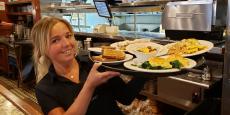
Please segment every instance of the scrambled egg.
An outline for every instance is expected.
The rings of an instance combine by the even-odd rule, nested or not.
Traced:
[[[162,67],[166,69],[170,69],[174,67],[169,63],[176,60],[178,60],[182,65],[182,67],[188,66],[189,65],[189,61],[185,58],[181,57],[183,56],[177,55],[171,55],[166,58],[156,57],[149,58],[149,60],[148,60],[151,66],[155,67],[158,66]]]
[[[168,59],[157,57],[153,57],[155,58],[151,58],[148,60],[151,66],[154,67],[158,66],[168,69],[172,68],[172,66],[169,61],[166,60]]]
[[[145,53],[151,53],[156,51],[156,49],[151,47],[152,46],[146,46],[148,47],[139,48],[137,51]]]
[[[198,40],[193,38],[189,38],[191,39],[184,39],[178,42],[169,48],[169,49],[168,53],[171,54],[181,54],[179,55],[184,54],[191,54],[204,49],[207,47],[205,46],[200,44]]]
[[[185,58],[184,58],[180,55],[171,55],[167,58],[166,59],[170,62],[176,60],[178,60],[182,65],[184,67],[189,65],[189,61]]]

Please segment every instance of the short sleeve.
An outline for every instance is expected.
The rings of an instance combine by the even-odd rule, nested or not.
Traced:
[[[48,112],[57,107],[61,107],[60,106],[56,100],[47,94],[42,91],[38,89],[35,90],[37,100],[44,114],[45,115],[49,114],[48,113]]]

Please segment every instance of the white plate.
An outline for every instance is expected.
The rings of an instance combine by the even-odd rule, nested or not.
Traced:
[[[100,53],[102,52],[102,48],[98,47],[89,47],[88,50],[93,52]]]
[[[126,51],[125,49],[120,49],[119,45],[120,43],[120,46],[124,46],[124,47],[128,45],[129,43],[130,45],[130,41],[128,40],[124,40],[126,41],[117,42],[110,44],[111,47],[115,47],[116,49]]]
[[[172,69],[158,70],[152,70],[148,69],[140,68],[137,66],[133,66],[136,65],[135,59],[133,59],[133,60],[125,62],[124,65],[125,67],[129,69],[143,72],[152,73],[167,73],[178,72],[181,70],[179,69],[175,69],[177,68]],[[185,58],[189,60],[189,65],[183,68],[192,68],[196,65],[196,61],[195,61],[191,59]]]
[[[114,61],[102,62],[104,64],[116,65],[130,60],[134,57],[133,56],[129,54],[126,54],[125,59],[124,60]],[[93,61],[96,62],[101,62],[99,61]]]
[[[150,42],[150,39],[136,39],[134,40],[130,41],[132,40],[127,40],[113,43],[109,46],[114,47],[117,49],[127,51],[126,48],[127,46],[131,44],[138,43],[145,43]],[[126,47],[124,48],[126,49],[120,49],[119,45],[120,46]]]
[[[211,42],[204,40],[198,40],[198,42],[202,45],[206,46],[208,47],[204,49],[191,54],[184,54],[181,56],[186,57],[193,56],[201,54],[207,52],[213,48],[214,46],[215,45]],[[168,48],[169,48],[176,43],[171,43],[164,46]]]

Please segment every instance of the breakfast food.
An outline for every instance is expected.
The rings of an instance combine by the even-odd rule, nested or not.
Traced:
[[[183,56],[177,55],[171,55],[169,56],[164,58],[162,57],[153,57],[148,59],[148,61],[146,61],[140,65],[141,68],[148,69],[165,69],[180,68],[188,66],[189,62],[187,59],[182,57]]]
[[[103,55],[96,56],[92,56],[92,59],[96,61],[107,62],[111,61],[115,61],[124,60],[125,58],[125,53],[124,52],[120,50],[108,49],[103,49],[102,54]]]
[[[122,60],[125,59],[125,53],[123,51],[110,49],[104,49],[102,55],[103,58],[112,59]]]
[[[155,53],[156,52],[156,48],[150,47],[152,46],[146,46],[148,47],[144,47],[137,49],[137,51],[145,53]]]
[[[186,54],[190,54],[195,53],[199,51],[204,50],[206,47],[207,49],[207,47],[201,44],[200,44],[198,40],[193,38],[188,38],[190,39],[184,39],[178,42],[177,42],[173,45],[169,47],[168,54],[181,54],[179,55]]]
[[[102,55],[98,55],[100,56],[92,56],[92,59],[96,61],[104,62],[117,61],[119,60],[115,59],[110,59],[102,57]]]
[[[117,48],[110,46],[101,46],[102,50],[107,49],[114,49],[115,50]]]
[[[126,47],[131,44],[138,43],[145,43],[150,42],[150,39],[137,39],[133,40],[126,40],[118,42],[111,44],[111,46],[115,47],[120,50],[126,50]]]

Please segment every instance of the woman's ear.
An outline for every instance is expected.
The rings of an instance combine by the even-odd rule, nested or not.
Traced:
[[[39,63],[42,64],[45,62],[45,56],[44,55],[39,58]]]

